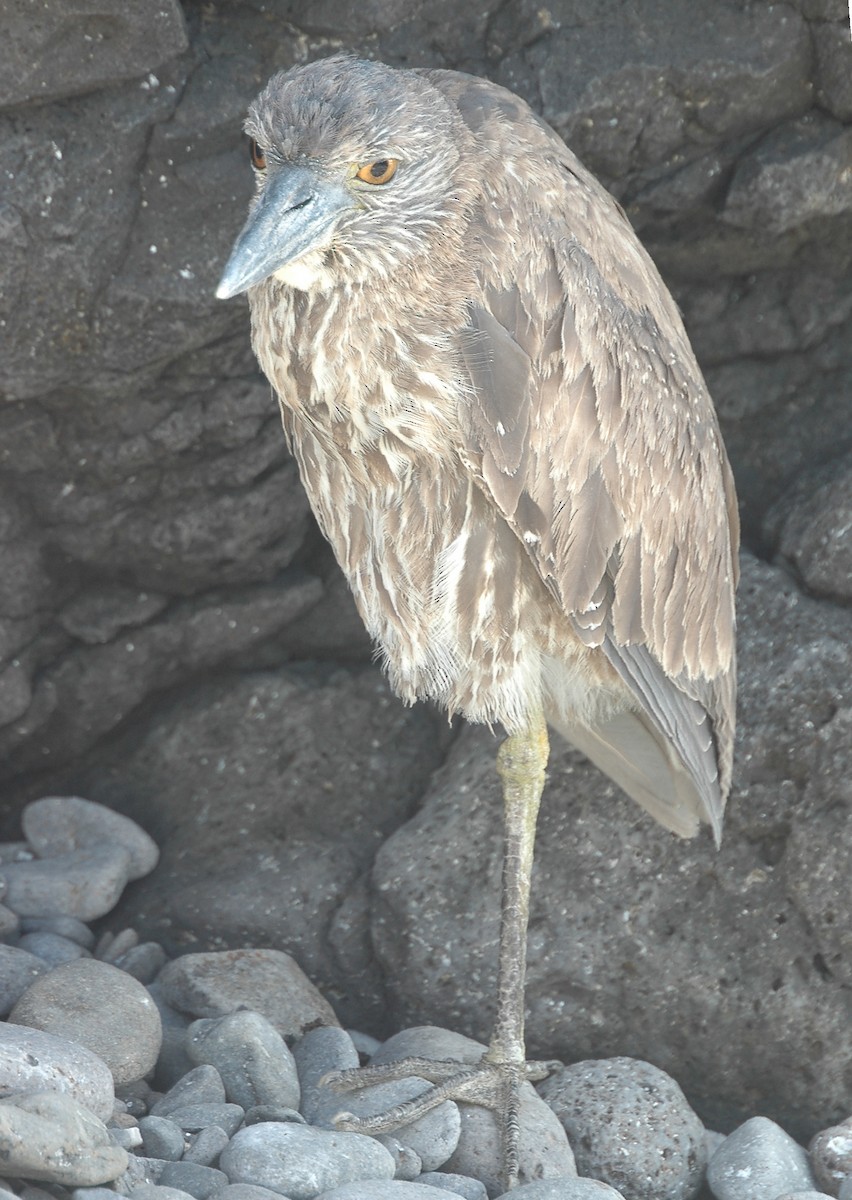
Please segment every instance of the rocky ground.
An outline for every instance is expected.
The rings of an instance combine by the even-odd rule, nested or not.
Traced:
[[[36,884],[7,881],[6,949],[51,962],[26,944],[43,912],[25,914],[13,887],[49,888],[50,912],[99,923],[93,940],[74,925],[84,961],[112,965],[104,936],[136,929],[142,948],[118,942],[142,986],[179,955],[260,947],[292,955],[343,1025],[379,1039],[427,1023],[482,1041],[491,1023],[499,852],[494,744],[488,731],[452,729],[427,709],[404,710],[388,693],[330,557],[312,523],[268,393],[249,352],[245,302],[217,303],[211,294],[251,189],[239,125],[247,102],[274,70],[341,47],[399,64],[435,64],[486,74],[526,96],[619,197],[675,293],[719,409],[741,496],[745,545],[740,603],[740,736],[724,846],[677,842],[628,804],[571,750],[556,748],[540,824],[530,937],[528,1034],[532,1053],[565,1061],[640,1059],[677,1081],[698,1121],[726,1134],[753,1118],[773,1120],[802,1145],[852,1111],[852,788],[852,537],[852,49],[844,0],[765,5],[640,0],[628,10],[594,0],[461,4],[386,0],[372,4],[49,0],[8,6],[0,49],[0,761],[5,839],[20,842],[22,809],[34,797],[80,795],[135,820],[163,851],[157,870],[138,878],[107,827],[65,871],[56,860],[81,850],[61,833],[26,834]],[[134,1120],[158,1116],[142,1087]]]
[[[164,947],[130,929],[97,937],[86,922],[108,913],[127,882],[148,875],[157,867],[157,846],[136,823],[81,797],[48,797],[30,804],[23,813],[24,842],[0,846],[0,923],[0,1149],[0,1200],[11,1200],[8,1188],[25,1200],[115,1200],[115,1193],[137,1200],[434,1200],[443,1195],[475,1200],[502,1195],[498,1129],[490,1111],[444,1099],[427,1113],[376,1136],[335,1127],[339,1113],[370,1117],[418,1097],[429,1084],[411,1076],[340,1092],[328,1073],[386,1065],[411,1057],[478,1062],[484,1045],[434,1025],[409,1028],[384,1041],[342,1029],[333,1009],[286,952],[253,948],[182,954],[170,959]],[[620,1056],[553,1064],[537,1090],[524,1083],[520,1114],[520,1186],[510,1194],[523,1200],[695,1200],[704,1188],[717,1200],[751,1200],[807,1192],[812,1197],[852,1197],[852,1120],[817,1132],[807,1151],[766,1116],[752,1116],[727,1136],[707,1129],[673,1078],[647,1061]]]

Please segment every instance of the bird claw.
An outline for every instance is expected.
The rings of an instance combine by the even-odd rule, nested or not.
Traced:
[[[517,1090],[523,1081],[540,1081],[562,1064],[555,1061],[529,1062],[519,1064],[493,1063],[483,1059],[479,1064],[465,1064],[455,1060],[436,1060],[417,1058],[406,1058],[395,1062],[327,1073],[319,1082],[338,1092],[351,1092],[372,1086],[414,1077],[423,1079],[433,1085],[420,1095],[377,1115],[360,1117],[348,1112],[340,1112],[333,1119],[335,1128],[369,1134],[386,1133],[420,1118],[447,1100],[479,1105],[503,1114],[516,1105]]]
[[[555,1060],[518,1063],[492,1062],[486,1056],[478,1063],[468,1064],[454,1060],[436,1060],[421,1058],[407,1058],[384,1064],[327,1073],[319,1083],[339,1092],[353,1092],[363,1088],[414,1077],[426,1080],[431,1086],[420,1095],[378,1114],[359,1116],[347,1111],[336,1114],[332,1122],[337,1130],[375,1136],[392,1132],[421,1118],[447,1100],[484,1107],[497,1113],[502,1131],[502,1149],[503,1179],[507,1190],[518,1181],[520,1126],[519,1116],[521,1083],[539,1081],[563,1064]]]

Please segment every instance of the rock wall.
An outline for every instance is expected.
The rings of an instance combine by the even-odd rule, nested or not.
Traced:
[[[400,0],[177,4],[177,0],[52,0],[6,6],[0,60],[0,764],[8,837],[25,798],[72,789],[134,814],[165,846],[161,871],[129,896],[121,915],[176,949],[255,942],[292,949],[350,1019],[377,1029],[410,1019],[444,1020],[480,1038],[487,1032],[493,948],[497,821],[489,755],[481,733],[465,733],[447,761],[450,733],[438,716],[401,711],[369,663],[370,649],[308,511],[268,390],[252,361],[245,301],[216,302],[212,291],[252,187],[239,125],[247,102],[274,70],[343,48],[401,65],[442,65],[487,75],[525,95],[619,197],[673,289],[717,402],[742,497],[746,572],[741,598],[741,739],[725,849],[673,842],[567,752],[555,760],[541,831],[530,967],[530,1041],[547,1055],[634,1054],[659,1062],[717,1122],[759,1107],[806,1131],[847,1112],[851,1087],[852,901],[850,897],[852,712],[852,49],[844,0],[806,0],[770,5],[674,0],[449,3]]]

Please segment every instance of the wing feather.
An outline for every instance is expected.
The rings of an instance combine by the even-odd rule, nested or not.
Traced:
[[[471,389],[465,420],[470,460],[481,464],[479,483],[492,498],[586,645],[600,647],[635,699],[635,712],[567,735],[670,828],[689,834],[702,818],[718,832],[729,785],[735,689],[734,596],[738,526],[732,479],[714,410],[675,305],[618,205],[544,124],[516,98],[487,82],[431,71],[428,77],[453,100],[488,160],[487,187],[471,225],[482,248],[478,293],[470,298],[470,321],[459,342]],[[535,161],[534,187],[505,165]]]

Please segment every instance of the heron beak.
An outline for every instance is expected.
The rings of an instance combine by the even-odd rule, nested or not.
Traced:
[[[221,299],[233,297],[265,279],[277,270],[313,249],[319,248],[341,214],[354,206],[353,198],[346,187],[326,180],[310,167],[288,166],[270,175],[237,239],[216,290],[216,296]]]

